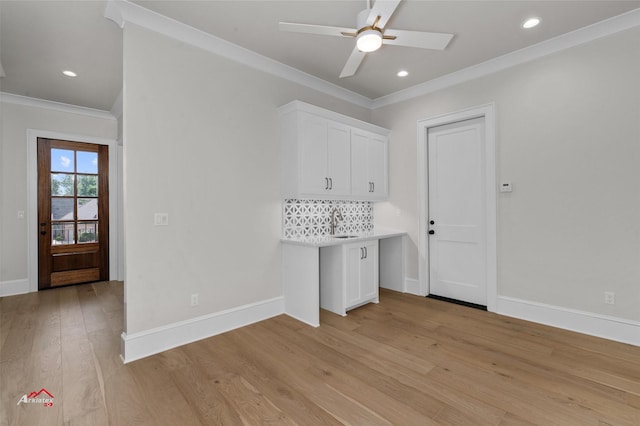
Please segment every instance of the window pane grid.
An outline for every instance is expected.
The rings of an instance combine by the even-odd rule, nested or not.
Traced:
[[[63,149],[51,149],[51,231],[52,245],[92,243],[98,242],[98,153],[94,152]]]

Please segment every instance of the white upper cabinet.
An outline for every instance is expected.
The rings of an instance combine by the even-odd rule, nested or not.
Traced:
[[[388,130],[324,109],[298,101],[294,101],[280,108],[281,151],[283,174],[282,190],[285,198],[351,199],[358,200],[380,200],[388,197],[387,148],[387,140]]]
[[[299,160],[300,164],[299,187],[300,192],[311,194],[324,192],[328,187],[328,175],[326,159],[328,158],[327,129],[327,125],[326,120],[306,114],[301,114],[299,125],[301,131],[305,136],[299,140]]]
[[[350,154],[350,131],[349,127],[329,120],[327,124],[328,131],[327,140],[328,153],[327,158],[327,175],[329,179],[329,194],[333,196],[347,196],[351,194]]]
[[[360,130],[352,129],[351,134],[351,164],[352,196],[357,199],[368,200],[381,200],[388,197],[388,180],[387,137]]]
[[[302,197],[319,195],[332,197],[347,196],[351,193],[350,158],[350,127],[300,111],[297,125],[298,143],[298,162],[300,166],[298,172],[298,195]]]

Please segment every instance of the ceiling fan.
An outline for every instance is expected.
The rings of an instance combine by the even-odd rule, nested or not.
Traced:
[[[348,59],[339,77],[341,78],[353,76],[367,53],[377,50],[384,44],[429,49],[444,50],[452,38],[454,34],[398,30],[387,29],[385,26],[401,0],[376,0],[372,8],[370,0],[367,0],[368,8],[360,12],[357,17],[357,29],[319,25],[283,22],[279,22],[279,30],[284,31],[356,38],[356,45]]]

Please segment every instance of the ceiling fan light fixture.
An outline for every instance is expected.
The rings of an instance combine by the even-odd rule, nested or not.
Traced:
[[[363,31],[358,34],[356,44],[359,50],[363,52],[372,52],[378,50],[382,45],[382,35],[380,31],[376,29],[368,29]]]

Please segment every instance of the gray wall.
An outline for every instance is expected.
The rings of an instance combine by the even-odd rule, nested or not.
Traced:
[[[115,139],[117,130],[116,120],[99,118],[51,109],[1,102],[0,106],[1,112],[0,117],[1,185],[0,248],[0,287],[4,283],[27,280],[28,276],[27,247],[28,240],[27,235],[28,204],[27,195],[27,129],[40,130],[108,139]],[[17,211],[26,211],[25,219],[17,219]]]
[[[390,148],[390,200],[375,207],[376,224],[409,230],[407,276],[418,278],[417,161],[416,121],[490,102],[496,103],[497,180],[512,180],[513,194],[498,194],[497,242],[499,295],[634,320],[640,319],[640,150],[640,30],[635,28],[462,84],[417,98],[373,111],[373,123],[392,129]],[[616,292],[616,306],[604,305],[603,291]]]
[[[347,103],[127,23],[124,30],[124,163],[127,333],[132,333],[281,296],[281,226],[280,163],[277,108],[295,98],[365,120],[370,119],[370,111]],[[153,227],[153,212],[169,212],[169,227]],[[199,307],[190,308],[190,296],[199,293]]]

